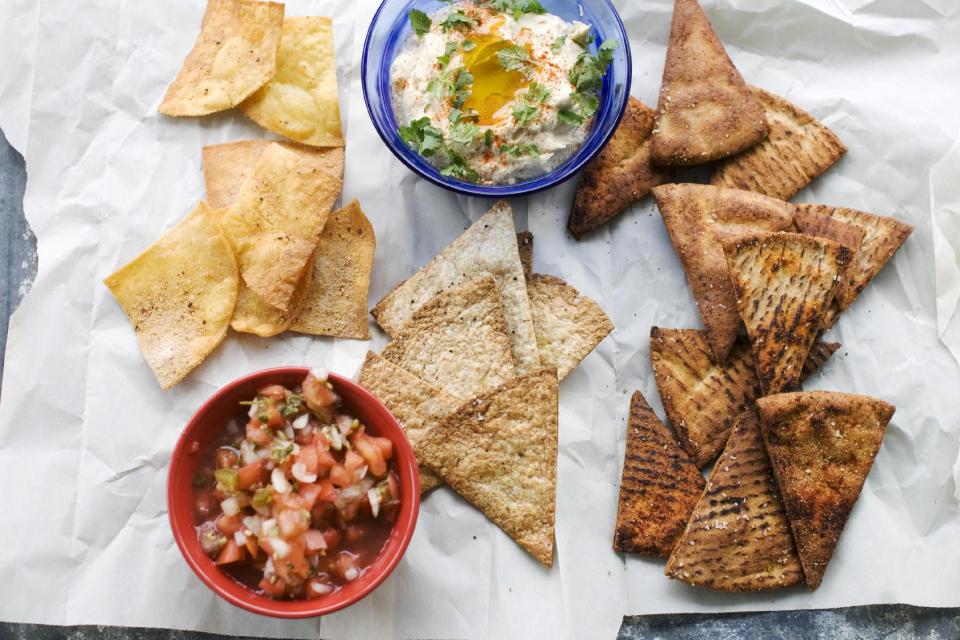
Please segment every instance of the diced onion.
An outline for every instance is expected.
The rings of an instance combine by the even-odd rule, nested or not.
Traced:
[[[292,427],[297,430],[302,430],[308,425],[310,417],[308,413],[304,413],[295,419],[292,423]]]
[[[264,573],[265,577],[272,576],[275,572],[275,567],[272,558],[268,558],[264,566]]]
[[[344,577],[347,581],[351,581],[356,579],[359,575],[359,570],[354,566],[350,566],[344,573]]]
[[[327,549],[327,544],[322,532],[314,529],[309,529],[305,535],[305,545],[307,550],[312,551],[319,551]]]
[[[367,495],[370,505],[372,514],[375,518],[378,516],[380,504],[380,493],[377,488],[373,488],[367,491]]]
[[[238,514],[240,510],[239,504],[236,499],[231,497],[226,499],[220,503],[221,509],[226,516],[231,517]]]
[[[244,439],[240,446],[240,450],[241,458],[244,464],[250,464],[256,461],[259,457],[252,442]]]
[[[339,429],[328,429],[326,430],[329,435],[329,439],[334,450],[338,451],[342,450],[343,446],[343,440]]]
[[[326,382],[329,376],[329,371],[324,367],[320,366],[311,369],[309,374],[323,382]]]
[[[273,551],[274,556],[279,559],[285,558],[290,552],[290,546],[279,537],[272,537],[268,539],[270,547]]]
[[[355,421],[354,417],[344,414],[339,414],[336,419],[336,424],[340,431],[344,436],[348,435],[353,428]]]
[[[354,478],[354,482],[358,482],[363,479],[366,475],[368,471],[368,465],[363,465],[362,467],[358,468],[355,472]]]
[[[236,544],[240,547],[245,546],[247,541],[247,537],[242,530],[239,530],[234,533],[234,540]]]
[[[288,440],[293,440],[295,436],[295,432],[291,425],[287,424],[284,428],[284,433],[287,437]]]
[[[255,535],[259,535],[261,531],[262,519],[257,516],[247,516],[242,519],[242,523],[245,528],[250,531]]]
[[[285,476],[283,470],[275,467],[271,473],[271,483],[277,493],[282,494],[290,493],[291,487]]]
[[[250,405],[250,407],[248,411],[248,417],[253,418],[257,415],[258,411],[258,406],[256,402],[255,402]]]
[[[292,465],[291,472],[294,478],[300,482],[305,483],[312,483],[316,481],[317,477],[316,473],[307,473],[304,463],[300,462],[297,462]]]
[[[261,528],[262,533],[266,535],[271,535],[271,531],[277,527],[277,521],[273,518],[262,521]]]
[[[311,588],[314,593],[318,595],[325,595],[330,593],[335,589],[332,585],[320,582],[315,580],[312,584]]]

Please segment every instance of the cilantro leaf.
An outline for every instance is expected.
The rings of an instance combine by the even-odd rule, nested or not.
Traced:
[[[408,18],[414,31],[418,36],[422,36],[430,30],[432,22],[428,15],[423,11],[416,9],[411,9],[408,13]]]
[[[578,106],[580,115],[584,118],[588,118],[594,115],[598,109],[599,105],[599,99],[597,95],[593,93],[585,93],[576,92],[571,96],[577,105]]]
[[[493,145],[494,139],[494,135],[492,129],[486,129],[484,135],[484,142],[485,146],[489,147]]]
[[[461,45],[463,50],[466,52],[472,51],[476,47],[476,43],[471,40],[464,40]]]
[[[475,183],[479,181],[479,174],[473,169],[469,165],[464,157],[458,154],[449,152],[450,161],[447,166],[440,170],[441,175],[448,177],[452,177],[463,181]]]
[[[558,113],[558,120],[564,124],[571,126],[579,126],[584,122],[584,118],[574,111],[567,109],[561,109]]]
[[[528,155],[532,156],[539,155],[539,151],[537,146],[533,144],[517,144],[519,145],[502,144],[500,148],[501,153],[508,156],[517,158],[523,155]]]
[[[470,89],[474,79],[473,75],[464,68],[457,69],[457,74],[453,84],[453,95],[454,99],[453,104],[454,108],[460,109],[469,97],[471,92]]]
[[[612,60],[613,52],[618,45],[615,41],[607,40],[598,48],[598,55],[595,56],[587,52],[581,53],[574,65],[569,73],[569,80],[576,88],[578,92],[599,91],[601,84],[602,78]]]
[[[469,17],[461,10],[457,10],[449,13],[441,23],[441,26],[444,31],[461,28],[470,29],[477,26],[477,22]]]
[[[551,45],[551,48],[554,53],[558,53],[563,47],[566,41],[567,35],[562,35],[557,37]]]
[[[409,147],[423,156],[428,157],[434,154],[442,145],[442,133],[438,128],[431,126],[429,117],[424,117],[417,120],[411,121],[408,125],[399,127],[399,134],[401,138]]]
[[[469,121],[459,120],[452,125],[448,134],[451,141],[463,145],[467,145],[472,143],[479,133],[479,127],[475,124]]]
[[[497,57],[501,67],[508,71],[527,72],[529,67],[532,63],[529,57],[529,53],[525,47],[517,45],[513,45],[502,48],[497,52]]]
[[[522,95],[518,97],[517,102],[512,111],[513,115],[519,126],[524,127],[531,123],[538,116],[542,103],[549,97],[550,92],[544,85],[534,82],[529,87]]]
[[[597,57],[601,68],[605,72],[607,67],[613,62],[613,52],[618,48],[618,41],[608,39],[602,43],[598,49]]]
[[[492,8],[500,12],[512,14],[515,19],[519,19],[523,13],[527,13],[544,14],[545,10],[538,0],[487,0],[481,5]]]
[[[456,42],[451,41],[446,44],[445,51],[442,55],[437,58],[438,62],[442,70],[445,66],[449,63],[451,55],[456,51],[458,46]]]

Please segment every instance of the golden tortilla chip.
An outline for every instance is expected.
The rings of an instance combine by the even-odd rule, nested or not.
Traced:
[[[635,98],[630,97],[622,120],[607,145],[582,171],[568,223],[568,230],[577,239],[600,226],[649,193],[651,188],[668,181],[670,177],[668,173],[653,166],[651,159],[651,143],[649,138],[654,126],[655,112]]]
[[[528,231],[517,233],[517,240],[520,259],[525,277],[528,281],[533,272],[533,249],[534,237],[532,233]]]
[[[864,237],[864,231],[856,226],[833,218],[822,212],[806,208],[796,207],[795,212],[795,222],[801,233],[831,240],[845,247],[850,251],[852,256],[857,256]],[[845,308],[855,295],[849,286],[855,267],[855,260],[851,260],[842,271],[834,300],[836,304]]]
[[[197,40],[176,77],[167,90],[158,111],[170,116],[200,116],[235,107],[250,96],[273,76],[277,68],[277,55],[284,15],[284,4],[246,0],[208,0]]]
[[[720,163],[713,174],[711,184],[718,186],[745,189],[784,200],[788,200],[840,159],[847,151],[845,145],[831,130],[804,111],[780,97],[757,88],[751,88],[763,104],[770,127],[769,137],[759,144]]]
[[[617,520],[613,547],[617,551],[638,553],[655,556],[668,556],[672,551],[705,487],[705,481],[698,468],[678,445],[669,428],[660,421],[640,393],[635,391],[631,400]]]
[[[310,290],[312,279],[312,265],[315,255],[309,262],[294,291],[289,310],[285,312],[265,302],[254,293],[241,280],[237,301],[230,327],[239,332],[250,333],[264,337],[277,335],[291,328],[295,318],[302,308]]]
[[[790,523],[809,590],[818,587],[849,515],[859,495],[881,445],[886,427],[895,412],[893,405],[871,397],[843,393],[815,391],[783,394],[762,398],[757,403],[763,436]]]
[[[765,395],[771,395],[799,384],[803,365],[820,329],[823,316],[829,307],[839,281],[839,275],[852,258],[848,249],[832,241],[794,233],[771,233],[744,237],[724,244],[738,308],[750,338],[759,380]]]
[[[652,156],[655,163],[663,165],[691,166],[726,157],[753,146],[767,137],[769,130],[762,104],[751,91],[730,59],[697,0],[676,0],[660,92],[656,124],[652,134]]]
[[[589,298],[581,295],[578,291],[560,278],[543,274],[532,274],[527,284],[532,317],[541,359],[544,366],[557,368],[558,380],[563,380],[613,329],[612,323],[598,304]]]
[[[415,311],[436,295],[448,288],[489,275],[495,279],[502,304],[517,370],[521,373],[539,370],[540,362],[522,265],[520,260],[511,207],[506,201],[500,201],[430,262],[383,298],[371,312],[382,328],[391,335],[398,333]]]
[[[237,298],[239,278],[237,262],[209,209],[201,202],[193,211],[137,257],[104,280],[134,327],[142,353],[164,389],[172,387],[203,361],[224,338]]]
[[[558,393],[556,376],[552,370],[546,369],[516,377],[502,386],[466,402],[455,412],[425,432],[414,446],[417,457],[546,567],[552,567],[554,540],[558,434]]]
[[[440,420],[452,413],[461,406],[462,401],[369,351],[358,377],[358,384],[372,393],[389,409],[404,430],[414,448],[425,432]],[[420,467],[420,488],[423,493],[443,483],[438,476],[425,467]]]
[[[798,584],[805,579],[761,435],[755,412],[752,408],[739,417],[682,537],[677,543],[667,563],[665,574],[669,577],[690,584],[724,591],[745,592],[787,587]]]
[[[332,19],[324,17],[301,17],[284,20],[276,64],[276,74],[258,91],[239,107],[246,115],[263,127],[275,133],[312,146],[344,146],[344,141],[341,129]]]
[[[438,295],[420,308],[382,352],[383,357],[411,373],[459,398],[466,399],[499,386],[516,375],[514,363],[500,298],[493,277],[485,277],[448,290]]]
[[[744,191],[693,184],[672,184],[655,187],[653,191],[658,207],[675,249],[684,267],[687,279],[705,325],[715,359],[720,362],[725,361],[736,339],[741,324],[721,241],[752,232],[789,230],[793,228],[793,207],[784,202]]]

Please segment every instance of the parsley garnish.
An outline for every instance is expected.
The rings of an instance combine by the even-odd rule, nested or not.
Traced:
[[[450,56],[456,51],[458,46],[456,42],[451,41],[447,43],[445,49],[445,53],[437,58],[439,64],[442,70],[450,61]]]
[[[474,80],[473,76],[463,68],[459,68],[453,84],[454,92],[453,96],[454,98],[453,104],[454,108],[460,109],[463,105],[470,95],[470,87]]]
[[[607,68],[612,61],[613,53],[617,46],[616,41],[606,40],[599,48],[596,56],[587,52],[581,53],[571,70],[569,74],[569,80],[576,88],[578,92],[591,91],[599,91],[601,84],[602,78]]]
[[[539,83],[534,82],[529,86],[528,90],[517,99],[517,103],[512,110],[513,115],[519,126],[524,127],[531,123],[538,116],[540,109],[540,105],[548,98],[550,94],[546,87]]]
[[[566,41],[567,35],[561,35],[555,39],[551,46],[552,51],[556,53],[560,51],[564,45]]]
[[[459,120],[452,125],[449,131],[449,137],[453,142],[464,145],[471,144],[479,133],[479,127],[474,123],[462,120]]]
[[[476,43],[471,40],[464,40],[462,43],[462,49],[466,52],[472,51],[476,47]]]
[[[545,10],[538,0],[486,0],[481,6],[493,8],[498,11],[512,14],[514,18],[518,20],[523,13],[529,13],[544,14]]]
[[[438,129],[431,126],[429,117],[423,117],[399,128],[399,134],[402,140],[412,149],[425,157],[429,157],[435,153],[442,145],[442,132]]]
[[[485,146],[492,146],[494,139],[494,135],[492,129],[486,129],[484,135],[484,142]]]
[[[520,144],[516,145],[502,144],[500,148],[501,153],[513,157],[519,157],[522,155],[539,155],[539,151],[537,146],[533,144],[525,144],[527,145]]]
[[[423,11],[416,9],[411,9],[408,13],[408,18],[413,29],[418,36],[422,36],[430,30],[432,24],[428,15]]]
[[[503,48],[496,52],[500,64],[506,71],[515,71],[527,73],[532,62],[529,57],[529,53],[525,47],[517,45],[512,45]]]
[[[475,183],[479,181],[479,174],[469,166],[465,158],[457,153],[449,152],[450,163],[440,171],[441,175],[458,179],[469,182]]]
[[[477,26],[477,22],[469,17],[461,10],[457,10],[449,13],[445,19],[441,22],[441,26],[445,32],[451,29],[464,28],[469,29]]]

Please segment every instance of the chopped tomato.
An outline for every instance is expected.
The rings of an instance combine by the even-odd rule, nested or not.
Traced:
[[[315,438],[315,434],[314,427],[310,425],[306,427],[295,432],[294,440],[301,447],[313,445]]]
[[[342,537],[341,533],[336,528],[328,527],[322,531],[328,550],[336,548],[340,544]]]
[[[281,510],[298,510],[307,508],[307,503],[303,496],[297,493],[291,492],[284,494],[274,494],[274,504]]]
[[[348,582],[358,578],[360,573],[355,559],[349,552],[341,552],[337,557],[331,568],[332,573],[343,581]]]
[[[264,592],[271,596],[279,598],[285,595],[285,583],[274,575],[272,578],[263,578],[258,585]]]
[[[238,546],[232,536],[228,541],[216,560],[216,565],[230,564],[244,559],[246,555],[246,549]]]
[[[310,523],[310,513],[305,509],[299,509],[295,510],[287,509],[280,512],[277,519],[280,530],[281,536],[286,539],[292,539],[307,531]]]
[[[271,437],[257,418],[253,418],[246,424],[246,439],[258,446],[265,446],[269,445],[271,441]]]
[[[283,426],[285,422],[283,415],[277,407],[275,403],[270,402],[266,409],[267,426],[275,429]]]
[[[368,470],[374,477],[381,477],[386,471],[386,463],[380,448],[372,439],[364,434],[358,434],[353,440],[353,444],[358,454],[362,457],[368,468]]]
[[[242,528],[242,523],[239,515],[229,516],[222,514],[216,520],[216,527],[223,533],[228,536],[233,536],[234,533]]]
[[[242,490],[246,490],[258,482],[262,480],[265,467],[265,462],[262,458],[257,460],[240,468],[237,473],[237,487]]]
[[[326,381],[322,381],[312,375],[308,375],[303,382],[303,395],[307,405],[311,410],[321,412],[334,404],[336,400],[336,396],[332,390],[328,387]]]
[[[336,492],[329,480],[323,480],[318,483],[302,484],[298,491],[306,503],[306,508],[312,509],[318,500],[325,502],[333,502],[336,498]]]
[[[239,458],[236,452],[226,447],[222,447],[216,451],[216,460],[218,468],[227,468],[227,469],[236,467],[239,463]]]
[[[257,394],[262,397],[278,401],[284,401],[286,398],[287,391],[285,387],[281,385],[273,384],[262,387],[257,392]]]
[[[303,464],[307,474],[317,474],[318,460],[316,447],[312,446],[302,446],[296,460]]]
[[[202,516],[206,516],[210,514],[212,507],[211,493],[208,488],[198,492],[195,497],[195,508],[198,514]]]
[[[337,510],[333,502],[318,501],[311,510],[311,520],[312,526],[318,528],[323,525],[330,524],[331,520],[336,516]],[[334,497],[335,500],[335,492]]]
[[[302,583],[307,577],[310,570],[310,566],[305,556],[305,549],[302,541],[294,541],[289,543],[289,547],[285,556],[281,558],[274,556],[273,561],[276,573],[287,583],[296,585]]]
[[[336,463],[336,460],[327,447],[318,442],[315,446],[317,459],[317,471],[318,477],[325,475]]]
[[[393,472],[388,474],[388,489],[390,494],[393,499],[399,499],[400,495],[398,482]]]
[[[343,465],[348,473],[350,474],[351,479],[354,478],[356,473],[366,464],[363,457],[354,451],[348,451],[345,456]]]
[[[324,551],[327,547],[326,540],[322,532],[315,529],[311,529],[305,533],[305,546],[308,554]]]
[[[393,455],[393,442],[387,438],[372,436],[368,436],[380,449],[382,455],[384,460],[390,460]]]
[[[343,488],[349,486],[353,481],[353,476],[342,464],[335,464],[330,471],[329,477],[330,481],[334,486]]]
[[[316,598],[321,597],[330,593],[334,590],[334,586],[319,577],[313,577],[307,582],[306,589],[306,596],[309,598]]]
[[[247,535],[246,538],[245,546],[251,557],[252,558],[256,558],[259,552],[259,548],[258,543],[256,536],[251,535]]]

